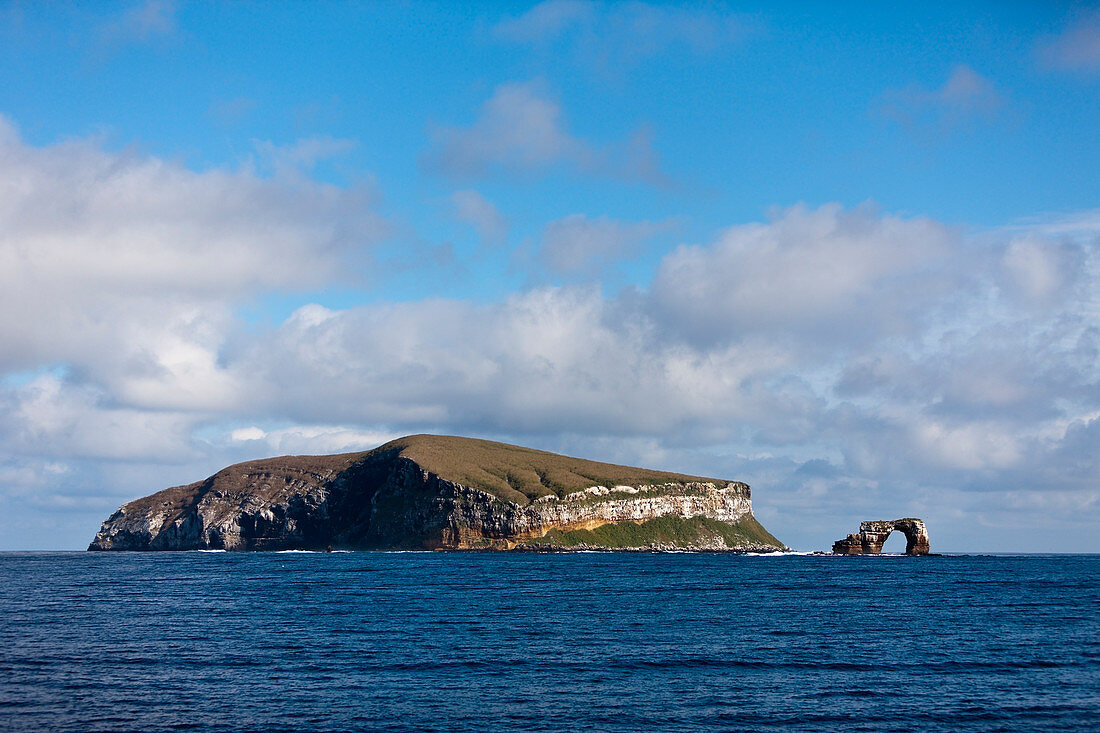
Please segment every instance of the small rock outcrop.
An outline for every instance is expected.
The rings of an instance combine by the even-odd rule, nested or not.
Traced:
[[[287,456],[233,465],[200,482],[168,489],[125,504],[103,523],[89,550],[265,550],[346,548],[351,549],[690,549],[772,551],[785,548],[753,518],[749,487],[742,483],[599,463],[500,443],[456,437],[420,435],[399,439],[369,452],[326,456]]]
[[[859,533],[850,534],[845,538],[834,542],[832,550],[834,554],[851,555],[880,554],[884,543],[892,531],[901,531],[907,539],[906,555],[927,555],[930,551],[929,538],[925,524],[920,518],[902,518],[891,521],[862,521]]]

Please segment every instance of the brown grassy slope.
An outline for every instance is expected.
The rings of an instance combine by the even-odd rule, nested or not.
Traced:
[[[184,486],[172,487],[126,504],[127,511],[161,506],[183,511],[208,490],[239,496],[247,494],[269,501],[280,501],[304,483],[316,484],[364,459],[391,459],[400,455],[414,461],[422,468],[447,480],[486,491],[501,498],[523,504],[546,494],[562,495],[592,486],[638,485],[696,481],[725,485],[725,480],[603,463],[497,442],[453,436],[415,435],[397,439],[371,451],[319,456],[284,456],[250,461],[227,467],[206,480]]]
[[[151,509],[159,509],[174,515],[178,515],[193,504],[197,498],[205,489],[208,481],[200,481],[191,484],[167,488],[150,495],[133,500],[123,505],[122,509],[129,513]]]
[[[354,453],[318,456],[285,456],[255,460],[233,465],[221,470],[206,480],[183,486],[169,488],[125,504],[126,511],[159,508],[175,512],[182,511],[194,503],[205,492],[214,491],[233,496],[251,495],[267,501],[279,501],[302,485],[319,483],[326,477],[344,471],[367,453]]]
[[[445,479],[485,491],[502,498],[522,504],[544,495],[555,494],[559,496],[592,486],[634,486],[675,482],[713,482],[720,486],[727,484],[724,480],[596,462],[503,443],[452,436],[416,435],[398,439],[380,447],[377,451],[398,450],[401,455],[414,461],[423,468]]]

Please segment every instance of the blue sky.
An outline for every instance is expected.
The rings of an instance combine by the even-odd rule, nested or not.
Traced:
[[[1100,12],[1090,3],[970,3],[870,9],[866,4],[662,4],[553,0],[538,4],[11,3],[0,9],[0,498],[0,549],[82,547],[119,503],[263,454],[359,450],[412,431],[489,437],[592,458],[748,480],[765,525],[798,549],[821,549],[868,517],[924,516],[939,550],[1100,551],[1100,175]]]

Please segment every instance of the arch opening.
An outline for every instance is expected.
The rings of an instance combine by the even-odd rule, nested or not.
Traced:
[[[896,530],[892,530],[882,545],[881,554],[894,555],[905,555],[909,541],[903,532]]]

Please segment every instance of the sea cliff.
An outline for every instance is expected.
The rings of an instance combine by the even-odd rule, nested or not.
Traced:
[[[750,488],[743,483],[600,463],[499,443],[457,437],[417,435],[399,439],[368,452],[323,456],[286,456],[233,465],[200,482],[172,488],[127,503],[104,522],[89,550],[262,550],[347,548],[352,549],[518,549],[541,550],[589,549],[769,551],[785,548],[752,517]]]

